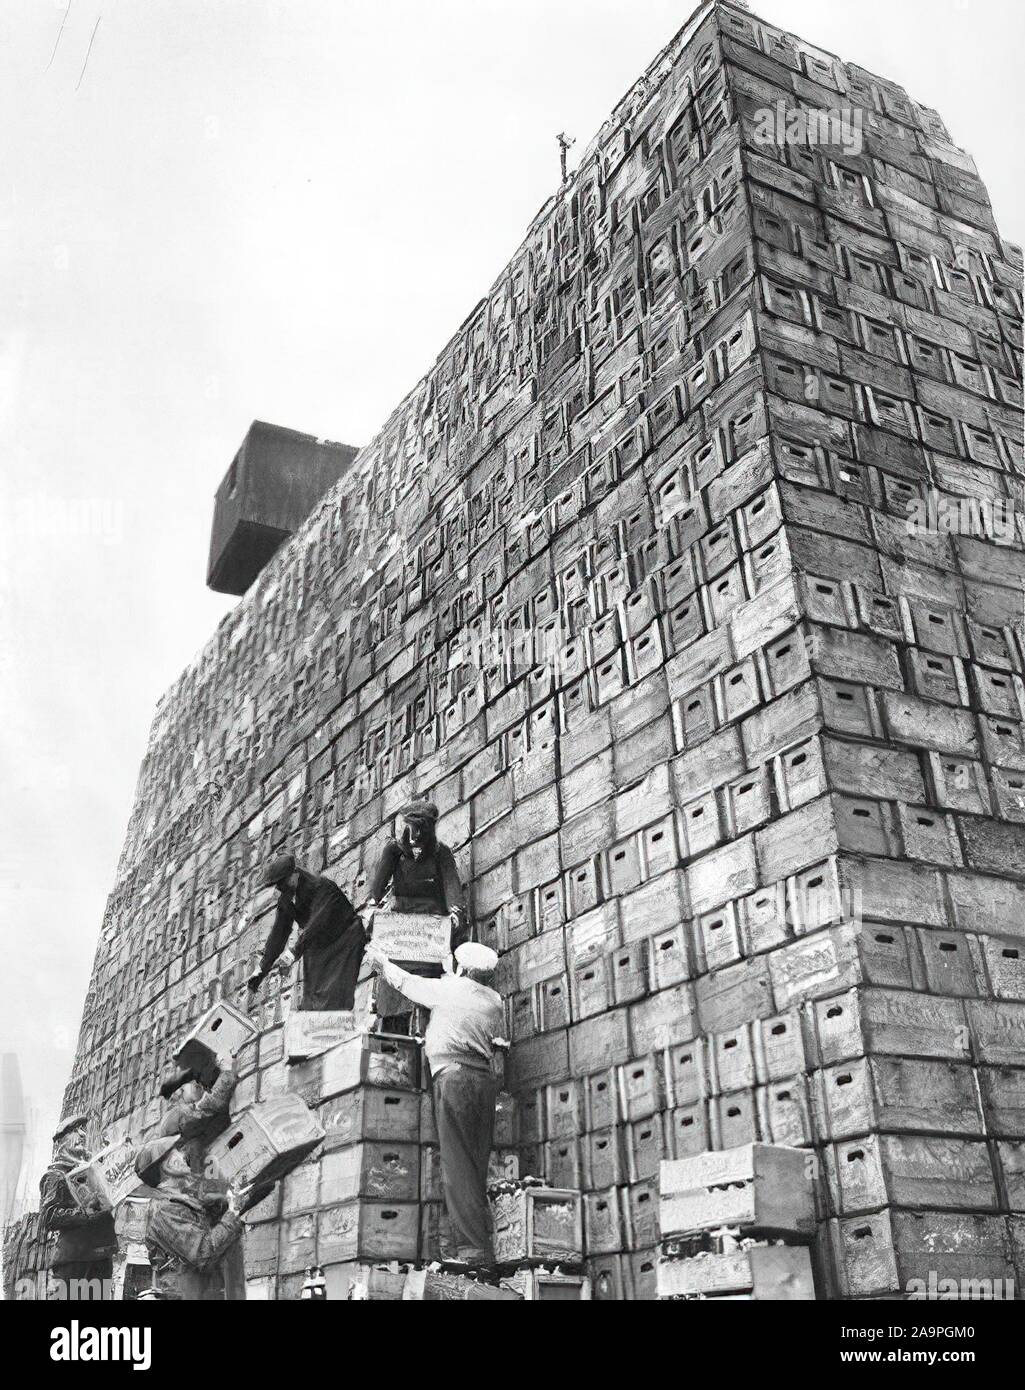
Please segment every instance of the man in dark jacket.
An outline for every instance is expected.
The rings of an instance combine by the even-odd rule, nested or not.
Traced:
[[[75,1202],[67,1182],[67,1174],[90,1158],[86,1145],[87,1116],[79,1113],[64,1120],[55,1132],[53,1160],[40,1182],[40,1216],[42,1229],[57,1233],[58,1237],[50,1268],[54,1277],[66,1282],[79,1281],[75,1293],[79,1299],[103,1298],[102,1286],[91,1281],[110,1281],[112,1274],[112,1258],[118,1247],[112,1214],[109,1210],[85,1212]]]
[[[381,905],[390,888],[392,908],[398,912],[418,914],[449,915],[452,926],[450,945],[453,951],[468,938],[465,894],[451,849],[436,838],[437,805],[425,800],[414,800],[403,806],[399,812],[404,827],[400,839],[390,838],[383,848],[369,886],[368,908],[372,912]],[[376,1006],[377,1015],[395,1020],[408,1013],[411,1005],[400,993],[383,980],[378,983]],[[427,977],[438,977],[442,967],[428,964],[409,964],[410,973]]]
[[[436,839],[437,806],[428,801],[413,801],[403,806],[400,813],[404,828],[400,839],[391,838],[385,844],[369,886],[369,905],[379,907],[390,887],[393,908],[400,912],[451,915],[455,931],[465,929],[465,895],[451,848]]]
[[[301,928],[292,954],[304,962],[302,999],[296,1007],[300,1010],[321,1011],[352,1010],[357,979],[365,945],[364,924],[341,889],[326,877],[315,875],[298,866],[293,855],[284,855],[272,861],[258,883],[259,888],[275,886],[279,893],[277,912],[257,970],[247,982],[250,1001],[285,948],[294,924]]]
[[[165,1136],[143,1145],[135,1159],[136,1173],[149,1190],[150,1203],[147,1221],[146,1244],[155,1286],[162,1299],[181,1301],[223,1301],[225,1297],[225,1262],[245,1231],[239,1212],[247,1197],[247,1189],[226,1189],[227,1212],[214,1223],[204,1202],[193,1193],[194,1181],[185,1155],[179,1149],[177,1136]]]

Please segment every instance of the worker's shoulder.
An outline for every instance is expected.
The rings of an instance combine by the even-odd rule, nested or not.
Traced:
[[[480,1008],[502,1008],[502,999],[499,993],[492,988],[463,976],[448,975],[442,978],[453,981],[455,988],[462,997],[472,1001]]]
[[[344,891],[335,880],[323,874],[315,876],[313,896],[346,898]]]
[[[45,1169],[40,1180],[40,1190],[43,1191],[60,1187],[66,1180],[66,1175],[64,1171],[58,1167],[50,1166]]]

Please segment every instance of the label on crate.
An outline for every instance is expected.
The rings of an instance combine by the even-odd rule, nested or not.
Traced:
[[[445,960],[451,952],[451,920],[448,916],[378,911],[374,918],[372,940],[392,961],[437,964]]]

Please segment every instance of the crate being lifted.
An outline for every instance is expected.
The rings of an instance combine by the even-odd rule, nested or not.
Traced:
[[[737,1228],[745,1235],[760,1234],[809,1241],[817,1230],[814,1179],[814,1156],[809,1150],[754,1143],[719,1151],[709,1151],[683,1159],[662,1161],[660,1168],[660,1226],[662,1238],[730,1227]]]
[[[324,1131],[302,1098],[294,1094],[286,1094],[251,1106],[233,1120],[232,1124],[209,1145],[207,1161],[214,1174],[236,1185],[263,1184],[276,1182],[301,1163],[324,1139]]]
[[[198,1076],[208,1073],[220,1053],[235,1057],[242,1046],[257,1035],[258,1029],[250,1018],[225,999],[221,999],[202,1015],[182,1041],[175,1055],[175,1064],[183,1070],[190,1070]]]
[[[66,1173],[66,1182],[76,1205],[84,1212],[112,1211],[142,1184],[135,1171],[134,1162],[136,1149],[129,1141],[120,1141],[100,1150],[89,1159]]]
[[[378,909],[373,919],[372,942],[392,961],[402,966],[413,965],[441,965],[451,953],[452,922],[448,915],[400,912],[389,909]]]

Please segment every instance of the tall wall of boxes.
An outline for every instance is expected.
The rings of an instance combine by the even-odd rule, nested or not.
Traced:
[[[554,1186],[583,1188],[585,1246],[596,1297],[652,1297],[658,1242],[658,1161],[759,1140],[814,1149],[818,1174],[820,1294],[889,1294],[926,1269],[1025,1279],[1025,551],[1021,408],[1022,253],[1000,237],[972,159],[901,89],[724,4],[703,6],[625,97],[495,284],[342,482],[280,553],[159,706],[97,955],[66,1105],[144,1133],[157,1122],[157,1072],[188,1021],[244,980],[268,923],[250,912],[255,867],[286,846],[360,900],[381,839],[411,793],[431,795],[473,897],[477,934],[497,947],[512,1044],[505,1084],[514,1097],[501,1147]],[[428,1115],[408,1043],[342,1077],[322,1061],[290,1069],[282,1056],[282,1000],[271,997],[243,1066],[237,1105],[302,1086],[329,1138],[252,1219],[247,1249],[254,1294],[294,1296],[306,1265],[320,1262],[339,1291],[389,1209],[397,1257],[428,1253],[436,1207]],[[853,112],[862,139],[826,146],[766,140],[766,110]]]

